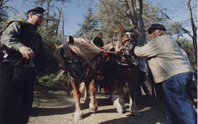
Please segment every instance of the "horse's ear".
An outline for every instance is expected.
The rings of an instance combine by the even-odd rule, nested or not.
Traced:
[[[59,44],[58,46],[56,43],[54,43],[56,50],[59,48]]]
[[[73,44],[74,42],[74,38],[71,36],[69,36],[69,43]]]

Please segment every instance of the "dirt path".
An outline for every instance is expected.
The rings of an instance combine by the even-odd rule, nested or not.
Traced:
[[[143,97],[138,97],[137,100],[137,104],[140,111],[141,116],[131,116],[129,112],[127,110],[127,113],[123,114],[119,114],[116,112],[116,108],[112,105],[110,105],[107,96],[101,94],[97,95],[97,97],[99,105],[98,112],[95,114],[91,114],[89,111],[88,107],[88,103],[82,105],[84,115],[84,119],[76,122],[73,119],[73,113],[75,108],[74,103],[74,99],[71,97],[67,96],[65,92],[64,91],[48,92],[37,92],[39,91],[35,92],[35,100],[31,116],[28,124],[167,124],[165,107],[163,103],[163,101],[157,101],[156,99]]]

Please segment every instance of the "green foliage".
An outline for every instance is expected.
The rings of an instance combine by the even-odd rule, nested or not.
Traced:
[[[81,26],[80,30],[76,32],[77,37],[78,36],[82,36],[86,37],[90,39],[93,38],[94,35],[97,31],[98,24],[96,16],[94,15],[91,8],[89,8],[88,11],[87,15],[84,16],[85,19],[82,24],[78,24]]]
[[[68,79],[65,75],[62,75],[59,79],[55,80],[56,76],[55,74],[47,74],[49,75],[45,75],[43,76],[38,78],[38,81],[36,85],[38,90],[38,88],[49,90],[65,90],[66,88],[65,83],[67,83]]]
[[[182,36],[183,36],[182,27],[182,25],[178,22],[168,25],[168,29],[170,30],[168,30],[170,34],[174,35],[175,34],[176,34],[178,38]]]
[[[47,73],[53,73],[57,71],[58,69],[58,63],[54,55],[56,50],[54,44],[56,41],[56,37],[50,33],[52,32],[47,27],[43,25],[44,26],[39,27],[38,31],[41,36],[43,40],[44,45],[45,57],[46,61]]]
[[[115,39],[117,39],[118,33],[118,29],[119,25],[121,25],[126,29],[132,28],[132,26],[129,21],[129,20],[126,15],[126,8],[123,2],[121,2],[117,0],[102,0],[99,5],[98,14],[98,18],[101,25],[101,28],[104,35],[105,41],[110,42]]]
[[[147,27],[151,24],[156,23],[162,23],[166,22],[166,17],[165,19],[161,13],[160,14],[160,9],[157,7],[152,6],[149,2],[144,1],[143,4],[143,13],[142,15],[144,22],[145,27]]]
[[[107,41],[111,42],[118,38],[118,34],[119,28],[118,30],[119,25],[122,25],[124,29],[130,29],[134,26],[130,23],[129,18],[126,13],[126,4],[124,1],[120,0],[101,0],[100,4],[99,5],[98,13],[99,23],[101,24],[101,28],[103,31],[105,35]],[[163,23],[167,20],[159,13],[159,8],[155,7],[154,7],[149,3],[145,1],[143,3],[143,15],[142,15],[145,27],[147,28],[151,23],[159,23],[159,22]],[[133,12],[132,8],[131,11],[132,12]]]
[[[181,47],[187,54],[191,64],[192,68],[195,68],[196,64],[194,53],[193,49],[193,45],[192,41],[191,41],[184,39],[180,39],[177,41],[181,43]]]

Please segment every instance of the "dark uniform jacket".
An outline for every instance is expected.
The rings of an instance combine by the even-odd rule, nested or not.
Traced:
[[[33,62],[37,69],[41,70],[45,70],[44,69],[45,66],[44,61],[43,44],[41,36],[36,32],[37,28],[37,27],[31,24],[26,22],[14,21],[8,24],[7,28],[3,31],[1,39],[1,43],[7,47],[8,48],[6,51],[8,55],[7,59],[15,66],[25,66],[32,62],[31,60],[28,60],[22,57],[21,53],[18,51],[20,47],[24,45],[31,48],[36,56],[33,58]]]

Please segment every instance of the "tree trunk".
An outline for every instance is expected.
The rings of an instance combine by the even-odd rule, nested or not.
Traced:
[[[132,3],[133,15],[132,13],[130,9],[130,8],[129,4],[127,0],[125,0],[126,6],[126,13],[128,17],[131,24],[136,25],[137,25],[136,18],[136,14],[134,6],[133,0],[131,1]]]
[[[2,9],[3,4],[3,0],[0,0],[0,9]]]
[[[60,23],[61,16],[62,12],[63,11],[58,9],[59,11],[58,20],[56,30],[56,37],[58,35],[58,31]]]
[[[64,17],[62,9],[61,11],[62,23],[62,38],[64,39],[65,38],[64,33]]]
[[[186,0],[186,5],[187,3],[189,13],[190,19],[191,24],[193,33],[193,38],[192,36],[194,50],[196,62],[197,64],[197,33],[195,24],[192,16],[192,12],[191,5],[190,4],[191,0]]]
[[[1,12],[3,8],[3,0],[0,0],[0,15],[1,13]],[[2,24],[3,20],[2,16],[0,16],[0,29],[2,29]]]
[[[144,45],[146,41],[145,27],[144,24],[142,17],[142,10],[143,8],[142,3],[143,5],[142,0],[136,0],[136,6],[137,20],[137,25],[136,25],[138,29],[139,33],[138,41],[138,45]]]
[[[50,18],[49,15],[50,6],[51,0],[47,0],[47,4],[46,13],[47,20],[46,18],[46,25],[48,28],[49,18]]]

